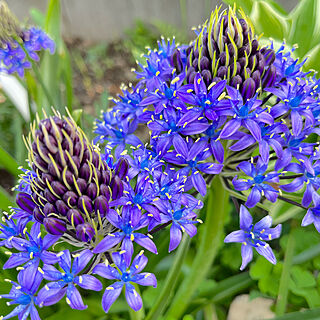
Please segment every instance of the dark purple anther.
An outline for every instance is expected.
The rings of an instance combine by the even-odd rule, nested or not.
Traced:
[[[236,76],[232,78],[230,83],[232,87],[237,88],[241,86],[242,82],[242,77],[240,75],[236,75]]]
[[[264,54],[265,61],[266,65],[269,65],[273,63],[275,59],[275,52],[271,49],[267,49],[265,53]]]
[[[61,182],[57,181],[53,181],[51,184],[51,186],[53,190],[57,195],[62,196],[67,192],[67,189]]]
[[[183,65],[180,52],[179,49],[176,49],[172,55],[170,59],[171,64],[176,70],[178,74],[182,72],[183,70]]]
[[[204,81],[208,87],[210,85],[212,78],[211,72],[208,70],[203,70],[201,73],[202,76]]]
[[[81,193],[85,192],[85,191],[87,187],[87,181],[84,179],[80,178],[79,177],[76,181],[79,189]]]
[[[223,51],[220,55],[219,62],[219,66],[225,66],[226,60],[226,53],[224,52]]]
[[[100,180],[102,184],[107,184],[107,186],[110,182],[110,175],[109,171],[102,171],[101,173],[101,177],[100,179],[102,180]]]
[[[188,79],[188,83],[193,83],[194,81],[195,75],[196,77],[196,72],[192,72],[189,76]]]
[[[100,191],[101,195],[105,196],[109,202],[111,194],[110,193],[110,188],[107,186],[103,184],[103,185],[100,186]]]
[[[82,224],[85,222],[83,216],[79,210],[75,209],[70,209],[67,214],[68,219],[71,224],[76,227],[77,225]]]
[[[93,210],[92,201],[88,196],[84,195],[79,198],[78,201],[77,205],[80,210],[84,213],[88,213],[90,214]]]
[[[49,202],[51,203],[55,203],[56,199],[57,200],[59,199],[54,195],[47,189],[45,189],[44,194],[45,199]]]
[[[48,217],[43,219],[43,223],[48,233],[52,234],[53,235],[60,235],[64,234],[67,230],[65,222],[59,219],[51,217]]]
[[[78,197],[76,193],[72,191],[67,191],[63,197],[63,200],[71,207],[76,205],[78,200]]]
[[[121,157],[117,163],[116,167],[114,171],[115,175],[117,175],[120,179],[124,179],[126,176],[128,172],[129,166],[129,164],[127,160],[128,159],[122,158]]]
[[[85,224],[81,224],[76,227],[76,235],[79,240],[84,242],[88,242],[92,240],[95,234],[94,228],[88,223],[83,223]]]
[[[261,77],[260,73],[257,69],[256,72],[255,70],[251,76],[252,79],[254,80],[256,88],[260,87]]]
[[[37,207],[35,207],[33,211],[33,216],[35,220],[41,223],[43,223],[43,221],[45,217],[43,213],[41,213],[40,209]]]
[[[81,167],[79,172],[79,176],[87,181],[88,181],[88,180],[90,176],[90,168],[88,164],[86,163],[84,163]]]
[[[251,44],[252,48],[251,50],[251,54],[253,55],[257,52],[259,45],[258,41],[255,39],[254,39]]]
[[[224,79],[227,74],[227,68],[228,67],[223,66],[219,67],[219,68],[217,72],[217,76],[220,78]]]
[[[108,212],[109,212],[109,208],[108,199],[105,197],[101,195],[97,197],[94,203],[95,211],[98,216],[98,211],[101,217],[105,217]]]
[[[200,70],[206,70],[210,68],[210,63],[209,59],[205,56],[203,56],[200,60]]]
[[[16,198],[16,202],[19,207],[23,210],[27,212],[31,215],[33,214],[33,210],[36,206],[31,196],[31,195],[28,194],[23,192],[21,192],[17,194]]]
[[[59,215],[66,216],[69,209],[69,208],[64,201],[60,200],[58,200],[55,202],[55,206],[57,210],[57,212]]]
[[[43,213],[46,215],[44,216],[48,216],[51,213],[56,213],[56,210],[53,204],[49,203],[46,203],[44,207],[43,208]]]
[[[254,80],[251,78],[249,78],[245,80],[242,86],[241,93],[244,100],[245,101],[253,97],[255,93],[255,89],[256,89]]]
[[[276,77],[276,69],[274,65],[271,65],[268,69],[263,77],[262,82],[262,86],[263,88],[272,86],[275,81]]]
[[[113,200],[117,199],[121,197],[123,193],[123,184],[121,180],[118,176],[114,176],[111,181],[110,188],[111,186],[112,194],[112,198]]]

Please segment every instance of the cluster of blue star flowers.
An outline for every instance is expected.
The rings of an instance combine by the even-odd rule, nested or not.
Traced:
[[[37,27],[24,28],[20,28],[15,18],[9,10],[4,2],[0,4],[1,21],[0,24],[0,71],[9,74],[17,73],[22,78],[24,77],[25,69],[32,68],[32,61],[39,61],[39,57],[38,53],[42,50],[48,50],[52,55],[55,50],[55,43],[44,31]]]
[[[17,305],[3,320],[18,315],[19,319],[39,319],[38,308],[55,304],[64,297],[72,309],[86,309],[78,288],[97,291],[103,290],[102,307],[106,313],[124,288],[127,302],[133,310],[139,310],[143,304],[136,285],[156,287],[157,282],[153,273],[142,272],[148,260],[141,248],[157,255],[157,248],[151,234],[169,229],[169,252],[177,249],[184,231],[193,238],[201,221],[196,217],[203,204],[202,200],[213,178],[220,180],[232,196],[247,200],[239,206],[240,230],[232,232],[225,238],[225,242],[241,242],[242,271],[253,258],[253,248],[272,263],[276,263],[275,255],[267,242],[280,237],[281,225],[272,227],[272,219],[268,214],[255,224],[248,210],[264,202],[286,201],[308,210],[301,225],[313,224],[320,232],[320,197],[317,193],[320,183],[319,146],[315,141],[320,133],[318,126],[320,113],[318,80],[310,74],[302,72],[302,65],[284,45],[275,51],[272,43],[264,48],[260,46],[251,23],[240,9],[238,17],[232,8],[223,11],[217,8],[206,23],[196,31],[197,37],[189,46],[162,39],[158,44],[158,49],[149,51],[145,56],[146,64],[139,64],[136,86],[123,87],[123,92],[114,102],[112,109],[103,113],[95,128],[96,138],[93,145],[70,116],[62,116],[58,113],[35,122],[31,127],[31,132],[25,140],[28,149],[30,169],[24,169],[18,189],[17,206],[4,216],[0,229],[1,245],[6,247],[9,258],[3,268],[15,268],[19,271],[17,281],[12,281],[12,291],[0,297],[10,299],[9,305]],[[147,126],[151,137],[146,142],[137,134]],[[112,280],[105,289],[99,277]]]

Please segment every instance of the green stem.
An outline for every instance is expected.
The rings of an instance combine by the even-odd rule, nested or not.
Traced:
[[[290,270],[292,265],[295,243],[294,234],[293,236],[293,232],[291,229],[288,240],[283,267],[283,268],[280,280],[278,296],[276,306],[276,315],[279,316],[283,315],[285,313],[287,301],[290,276]]]
[[[45,95],[50,106],[55,106],[54,101],[51,96],[44,82],[36,64],[31,58],[28,52],[24,47],[22,44],[21,47],[25,53],[28,59],[31,63],[32,64],[32,68],[39,83]],[[41,109],[37,111],[40,113],[41,111]],[[17,38],[16,41],[18,41]]]
[[[38,68],[32,60],[32,68],[38,81],[39,82],[44,93],[47,99],[50,106],[54,106],[55,104],[46,86],[38,69]],[[39,113],[39,110],[38,111]]]
[[[182,265],[190,243],[190,238],[185,233],[182,240],[182,241],[177,251],[173,265],[170,270],[166,278],[165,282],[159,295],[153,306],[149,312],[145,320],[153,320],[157,319],[162,313],[167,304],[169,299],[171,296],[170,294],[174,289],[180,273]]]
[[[164,319],[180,319],[184,312],[191,298],[196,290],[207,274],[210,269],[222,239],[224,222],[227,209],[228,200],[227,193],[223,187],[220,179],[217,175],[212,183],[209,196],[205,222],[203,226],[200,243],[190,271],[187,276],[181,284],[169,309]]]

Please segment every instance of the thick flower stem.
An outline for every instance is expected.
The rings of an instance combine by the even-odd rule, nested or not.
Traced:
[[[276,306],[276,316],[280,316],[284,314],[286,309],[289,286],[290,274],[290,270],[292,266],[293,256],[294,255],[295,241],[293,231],[291,230],[288,240],[283,267],[282,273],[281,275],[278,296]]]
[[[205,222],[202,230],[201,241],[197,249],[197,253],[193,262],[190,272],[181,284],[169,309],[164,319],[180,319],[182,316],[190,300],[200,284],[205,278],[210,269],[222,239],[225,216],[228,210],[228,195],[221,182],[220,178],[216,176],[212,183],[209,195]]]
[[[171,267],[164,284],[163,285],[162,290],[159,295],[153,306],[149,312],[145,320],[155,320],[159,318],[164,310],[168,302],[171,297],[171,294],[175,287],[177,281],[183,264],[184,258],[188,250],[190,239],[185,233],[182,240],[182,241],[176,253],[175,259],[172,267]]]

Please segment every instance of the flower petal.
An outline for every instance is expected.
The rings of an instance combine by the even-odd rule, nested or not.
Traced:
[[[135,311],[137,311],[141,309],[142,305],[142,301],[141,297],[137,292],[134,287],[134,286],[129,283],[125,283],[125,293],[126,299],[130,307]]]
[[[119,296],[122,290],[123,284],[122,282],[117,282],[107,287],[103,295],[102,300],[102,304],[103,310],[107,313],[109,310],[111,306]]]
[[[100,291],[102,290],[102,283],[97,279],[94,276],[86,274],[82,274],[84,275],[77,276],[74,281],[74,282],[78,284],[81,288],[89,290]]]
[[[242,264],[240,268],[241,271],[244,270],[244,269],[252,259],[253,257],[253,251],[251,246],[247,244],[242,244],[241,248]]]
[[[252,224],[252,217],[247,209],[244,205],[241,205],[240,210],[240,228],[243,230],[251,229],[250,228]]]
[[[72,309],[83,310],[87,308],[88,307],[84,305],[82,298],[79,291],[75,287],[74,285],[69,285],[67,289],[67,298],[66,300],[69,305]]]

